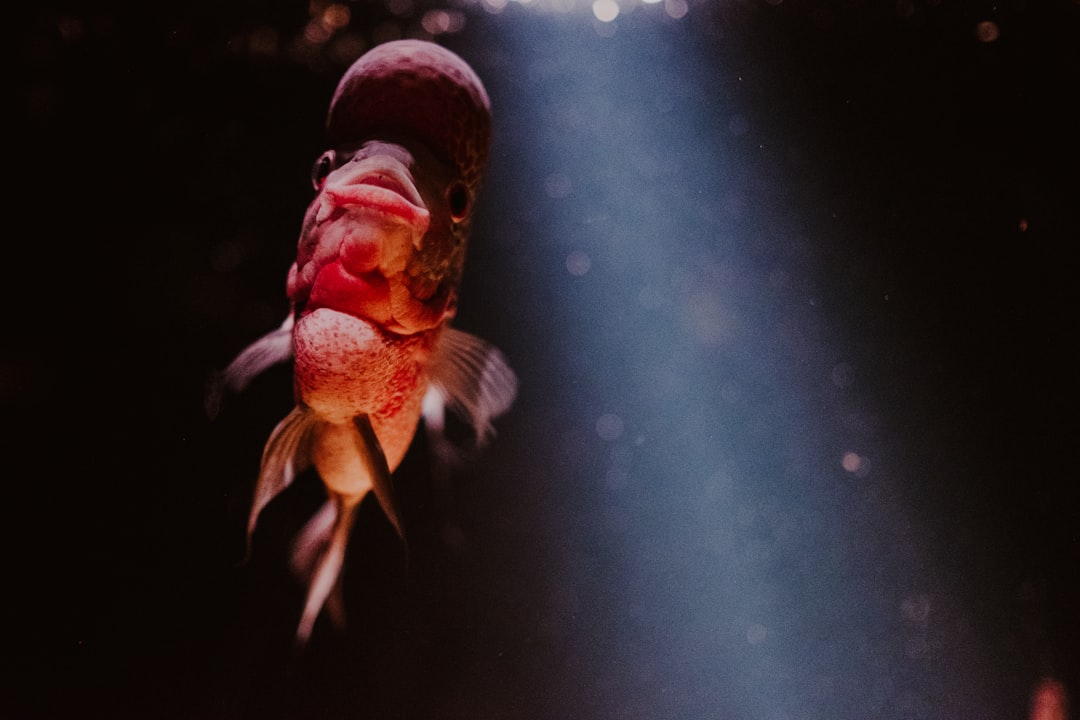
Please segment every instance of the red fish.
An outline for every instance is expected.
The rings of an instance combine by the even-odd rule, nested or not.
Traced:
[[[246,348],[223,373],[224,384],[237,391],[268,366],[293,357],[295,409],[277,425],[265,447],[248,525],[249,542],[261,510],[303,470],[314,465],[330,500],[297,537],[292,565],[308,579],[308,594],[295,638],[303,645],[339,577],[353,517],[362,499],[371,491],[400,535],[403,527],[390,478],[412,441],[422,416],[429,431],[440,431],[446,406],[471,422],[481,443],[492,433],[491,419],[510,407],[516,392],[516,379],[501,353],[487,342],[448,326],[456,309],[472,211],[488,155],[491,119],[488,95],[476,73],[460,57],[432,42],[405,40],[380,44],[360,57],[341,78],[330,105],[327,122],[327,150],[315,162],[312,177],[317,193],[304,216],[296,259],[286,279],[291,310],[283,325]]]

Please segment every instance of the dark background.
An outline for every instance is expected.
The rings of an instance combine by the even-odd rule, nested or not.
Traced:
[[[6,691],[7,717],[292,717],[406,713],[413,717],[1021,717],[1035,679],[1050,674],[1080,688],[1080,503],[1076,472],[1078,167],[1080,6],[1072,2],[692,2],[680,21],[649,5],[602,27],[585,7],[565,16],[511,4],[499,15],[466,4],[464,30],[436,38],[465,56],[487,83],[497,117],[492,163],[476,225],[458,325],[502,346],[521,378],[521,395],[492,446],[461,472],[448,503],[418,444],[407,466],[421,549],[411,580],[402,579],[394,540],[371,512],[352,543],[373,550],[350,565],[359,629],[341,641],[324,637],[298,666],[285,659],[296,595],[272,560],[285,546],[268,533],[261,565],[237,569],[248,497],[266,435],[291,406],[287,368],[268,374],[209,423],[202,402],[209,375],[285,316],[284,289],[332,86],[359,49],[398,33],[412,34],[430,5],[351,4],[352,22],[324,44],[303,45],[309,3],[41,3],[22,9],[11,27],[14,130],[9,133],[8,316],[0,360],[5,426]],[[319,499],[313,484],[276,510],[282,538]],[[872,459],[869,477],[852,479],[839,458],[856,445]],[[614,412],[626,427],[620,441],[596,436],[596,419]],[[567,274],[564,259],[577,249],[593,259],[588,275]],[[429,528],[457,522],[467,542],[448,546]],[[716,297],[731,307],[732,336],[715,329]],[[993,42],[977,36],[987,20],[1001,33]],[[640,288],[659,288],[661,301],[645,302]]]

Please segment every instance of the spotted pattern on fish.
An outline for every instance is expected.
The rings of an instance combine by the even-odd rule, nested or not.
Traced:
[[[487,164],[491,134],[490,100],[480,79],[464,60],[436,44],[418,40],[402,40],[378,46],[355,62],[342,78],[333,97],[327,120],[327,142],[331,147],[362,138],[403,134],[424,138],[437,155],[453,163],[474,197]],[[406,116],[400,112],[403,106],[413,108]]]

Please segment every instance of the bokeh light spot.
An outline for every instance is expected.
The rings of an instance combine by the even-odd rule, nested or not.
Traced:
[[[859,477],[864,477],[869,470],[869,460],[855,452],[849,451],[843,455],[841,463],[844,470]]]
[[[559,199],[567,197],[572,193],[572,183],[569,177],[565,175],[555,173],[546,177],[544,181],[544,188],[547,195],[553,199]]]
[[[72,16],[62,16],[56,25],[62,38],[67,41],[74,41],[81,40],[85,35],[85,27],[83,23],[79,18]]]
[[[686,15],[689,9],[687,2],[684,0],[665,0],[665,12],[671,17],[675,19],[679,19]]]
[[[932,607],[931,601],[928,595],[924,594],[918,594],[905,598],[901,604],[901,612],[904,618],[909,622],[919,627],[926,627]]]
[[[414,4],[413,0],[387,0],[386,5],[387,9],[393,14],[399,17],[406,17],[412,15],[414,11]]]
[[[606,441],[612,441],[616,439],[623,433],[624,427],[622,419],[617,414],[608,413],[601,416],[596,423],[595,429],[600,438]]]
[[[976,26],[976,37],[981,42],[994,42],[999,38],[1000,34],[999,26],[994,21],[981,21]]]
[[[327,7],[322,14],[322,23],[329,28],[336,30],[348,25],[351,15],[350,9],[345,5],[336,3]]]
[[[267,26],[263,26],[253,30],[248,40],[248,46],[252,55],[268,57],[276,54],[279,45],[278,34],[274,28]]]
[[[620,10],[618,4],[613,0],[596,0],[592,5],[592,10],[596,18],[603,22],[612,22],[619,14]]]
[[[841,362],[834,366],[830,374],[830,378],[834,386],[838,388],[845,388],[851,385],[853,378],[853,369],[847,362]]]
[[[433,35],[445,33],[453,33],[461,31],[465,25],[465,15],[459,10],[430,10],[424,14],[421,24],[425,30]]]
[[[332,30],[319,20],[312,20],[306,26],[304,32],[304,38],[307,42],[317,45],[325,43],[329,39],[332,34]]]
[[[579,277],[585,275],[589,270],[591,266],[591,260],[587,254],[578,250],[570,252],[566,260],[566,266],[571,275]]]

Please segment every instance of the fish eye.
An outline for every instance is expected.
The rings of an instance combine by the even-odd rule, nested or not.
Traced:
[[[333,150],[328,150],[321,155],[315,162],[311,171],[311,179],[314,189],[319,190],[334,167],[336,155]]]
[[[447,191],[447,198],[452,220],[455,222],[461,222],[467,215],[469,208],[469,193],[467,188],[464,183],[457,181],[450,186]]]

